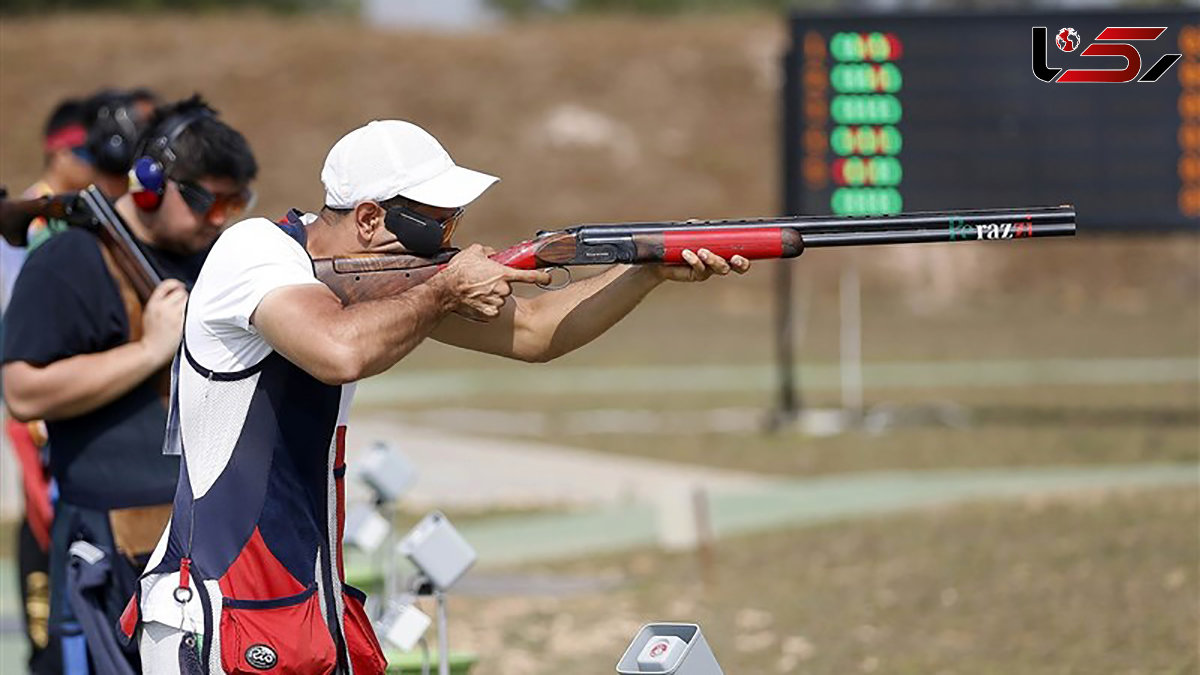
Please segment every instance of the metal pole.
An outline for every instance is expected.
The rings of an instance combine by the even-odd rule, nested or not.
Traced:
[[[861,285],[856,261],[852,259],[842,271],[840,286],[841,340],[841,389],[843,409],[848,413],[855,424],[862,419],[863,403]]]
[[[776,336],[776,365],[779,387],[775,409],[768,419],[768,431],[776,431],[792,422],[798,413],[801,405],[795,373],[794,334],[794,320],[792,304],[793,272],[790,260],[777,263],[775,298]],[[781,111],[781,133],[783,141],[781,151],[781,196],[784,213],[790,216],[800,215],[802,209],[800,189],[800,168],[796,159],[802,152],[800,145],[803,141],[799,126],[801,83],[795,72],[801,63],[800,50],[803,46],[793,44],[782,60],[784,83]]]
[[[769,430],[776,431],[790,423],[795,417],[799,409],[799,400],[795,375],[794,334],[794,320],[792,304],[792,266],[790,261],[780,261],[777,267],[775,296],[776,300],[775,314],[776,318],[776,358],[779,387],[776,408],[769,424]]]
[[[437,606],[436,610],[438,627],[439,649],[439,662],[438,669],[439,675],[449,675],[450,671],[449,660],[449,653],[447,627],[447,614],[445,592],[437,588],[434,592]]]

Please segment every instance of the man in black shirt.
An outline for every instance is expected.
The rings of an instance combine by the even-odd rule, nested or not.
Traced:
[[[114,265],[99,240],[87,230],[72,228],[54,237],[31,254],[15,286],[6,317],[2,372],[5,402],[15,419],[46,419],[51,440],[50,468],[59,492],[51,538],[51,631],[62,636],[65,674],[88,672],[88,645],[94,663],[98,659],[96,626],[114,627],[143,562],[135,558],[150,553],[138,531],[162,532],[154,517],[173,497],[179,470],[179,459],[162,455],[166,411],[157,383],[179,344],[187,288],[196,279],[209,247],[249,204],[249,185],[258,168],[243,136],[222,122],[199,96],[159,109],[141,142],[132,173],[133,189],[114,204],[144,253],[164,279],[144,307],[130,299],[131,284]],[[82,558],[98,548],[112,564],[107,584],[97,595],[108,620],[92,623],[75,616],[66,583],[69,549]],[[136,652],[125,656],[136,665]]]

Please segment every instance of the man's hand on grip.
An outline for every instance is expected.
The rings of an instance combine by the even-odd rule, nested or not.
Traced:
[[[544,271],[514,269],[500,264],[488,258],[489,249],[475,244],[457,254],[440,274],[447,286],[453,311],[467,318],[480,321],[486,321],[498,316],[512,290],[511,283],[549,284],[551,275]]]

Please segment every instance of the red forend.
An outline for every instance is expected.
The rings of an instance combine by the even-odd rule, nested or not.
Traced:
[[[683,263],[682,251],[686,249],[695,252],[702,248],[727,259],[735,255],[740,255],[748,259],[774,259],[782,257],[783,251],[782,228],[752,228],[708,231],[666,231],[663,235],[664,254],[663,261],[670,263]]]

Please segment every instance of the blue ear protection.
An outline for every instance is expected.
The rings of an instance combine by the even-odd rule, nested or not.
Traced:
[[[161,205],[163,196],[165,192],[168,173],[177,159],[171,145],[188,126],[199,119],[214,116],[210,110],[202,108],[172,116],[156,127],[160,132],[146,137],[140,145],[140,151],[130,170],[130,193],[136,205],[144,211],[156,211]]]

